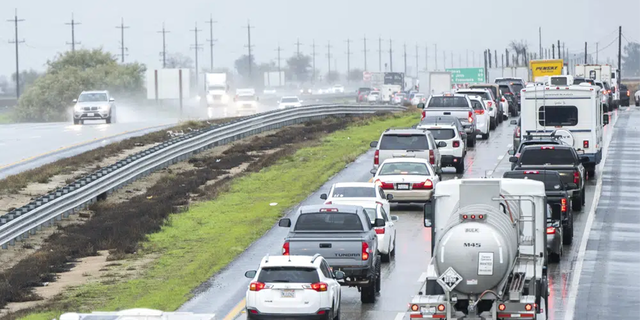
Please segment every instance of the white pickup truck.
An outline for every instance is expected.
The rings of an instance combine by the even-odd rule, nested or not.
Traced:
[[[476,116],[470,100],[467,95],[446,93],[444,94],[437,94],[429,96],[426,104],[421,102],[417,107],[423,109],[422,114],[422,120],[428,115],[432,115],[436,116],[441,115],[450,115],[454,116],[460,120],[467,134],[467,147],[474,147],[476,142],[478,131],[476,127]]]

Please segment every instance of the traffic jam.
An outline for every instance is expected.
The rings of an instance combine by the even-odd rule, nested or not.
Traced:
[[[552,312],[549,301],[548,265],[558,263],[574,241],[574,215],[584,210],[589,195],[585,192],[587,181],[595,179],[597,166],[603,159],[603,131],[610,121],[610,112],[625,104],[613,70],[604,66],[576,65],[575,75],[564,74],[543,76],[528,81],[522,78],[496,78],[493,83],[476,83],[460,87],[451,84],[451,74],[433,72],[426,93],[396,81],[394,74],[388,75],[380,88],[360,88],[357,97],[359,103],[388,103],[417,107],[416,125],[406,128],[389,128],[380,133],[379,139],[370,143],[373,153],[369,182],[338,182],[320,196],[323,204],[301,205],[292,216],[279,219],[278,226],[287,230],[282,246],[282,255],[265,255],[255,270],[244,273],[251,281],[246,293],[246,319],[341,319],[343,289],[358,292],[361,304],[375,304],[381,294],[384,265],[394,262],[397,250],[402,245],[396,224],[403,219],[396,207],[403,204],[419,204],[425,224],[413,226],[416,230],[424,228],[430,237],[431,259],[421,278],[421,287],[408,302],[403,318],[474,319],[547,319]],[[493,131],[507,123],[514,127],[511,147],[508,152],[509,170],[499,177],[463,178],[467,154],[475,150],[477,141],[490,141]]]

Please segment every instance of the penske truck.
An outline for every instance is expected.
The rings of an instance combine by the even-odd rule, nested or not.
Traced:
[[[534,82],[547,82],[549,76],[553,76],[560,75],[564,74],[564,63],[562,59],[554,59],[552,60],[531,60],[529,64],[531,78],[530,80]]]
[[[546,205],[545,184],[534,180],[483,178],[472,179],[457,179],[440,182],[435,191],[434,200],[424,206],[424,226],[431,228],[432,240],[432,258],[427,266],[427,275],[418,295],[414,296],[408,307],[409,318],[435,318],[451,320],[479,320],[526,319],[546,320],[548,312],[548,295],[546,235]]]

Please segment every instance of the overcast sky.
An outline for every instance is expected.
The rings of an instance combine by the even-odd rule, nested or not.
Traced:
[[[547,48],[560,39],[571,52],[583,52],[585,40],[589,42],[589,52],[595,52],[595,43],[599,41],[601,62],[617,53],[617,41],[605,49],[617,36],[617,29],[621,24],[627,41],[640,40],[640,0],[540,0],[530,1],[496,0],[483,1],[473,0],[399,0],[393,1],[365,0],[229,0],[225,1],[187,0],[0,0],[1,19],[12,19],[14,10],[18,9],[18,18],[26,20],[19,24],[19,39],[26,42],[20,45],[20,69],[44,70],[46,61],[58,53],[70,49],[71,29],[66,23],[70,22],[72,11],[80,25],[76,27],[77,48],[103,48],[114,53],[119,53],[120,30],[116,28],[122,18],[129,29],[125,30],[125,42],[129,55],[125,60],[142,62],[150,68],[161,68],[159,53],[162,48],[161,28],[163,21],[170,32],[166,37],[168,51],[185,53],[192,57],[196,53],[189,48],[195,42],[192,30],[197,22],[200,32],[198,41],[206,45],[200,53],[200,66],[209,66],[209,27],[206,23],[211,14],[217,22],[214,26],[214,36],[217,40],[214,50],[215,66],[231,67],[235,58],[246,53],[247,19],[254,27],[251,34],[255,57],[259,63],[275,60],[278,43],[283,47],[283,57],[294,54],[296,38],[300,38],[302,52],[310,55],[312,39],[317,43],[317,68],[327,70],[326,46],[328,40],[332,45],[332,66],[337,61],[340,71],[346,71],[346,40],[351,37],[351,68],[363,68],[363,37],[368,37],[368,64],[371,71],[378,70],[378,37],[383,37],[383,63],[388,62],[389,37],[394,41],[394,70],[403,69],[403,44],[407,42],[408,66],[415,66],[415,45],[419,44],[420,68],[424,67],[424,47],[428,43],[429,65],[433,66],[434,43],[438,46],[439,66],[442,62],[442,52],[446,50],[447,68],[451,64],[450,51],[454,51],[454,67],[458,66],[462,53],[462,67],[466,67],[466,50],[475,51],[477,65],[481,51],[488,48],[502,52],[512,39],[524,39],[536,52],[538,47],[538,27],[542,27],[542,42]],[[15,47],[7,42],[14,39],[13,23],[4,22],[0,31],[0,75],[7,75],[15,71]]]

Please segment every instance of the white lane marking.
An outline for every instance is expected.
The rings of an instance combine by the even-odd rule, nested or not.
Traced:
[[[423,283],[425,282],[428,275],[428,273],[427,272],[423,272],[420,276],[417,281],[419,283]]]
[[[507,149],[511,149],[513,145],[514,144],[508,144],[507,147]]]
[[[573,277],[570,286],[569,291],[567,308],[565,312],[564,320],[573,320],[574,316],[580,278],[586,253],[586,249],[593,223],[595,218],[595,214],[601,194],[602,184],[602,175],[597,175],[598,178],[594,196],[585,226],[578,253],[576,265],[575,265]],[[601,172],[604,167],[608,153],[608,147],[610,142],[613,138],[614,131],[613,129],[606,145],[607,149],[604,153],[599,168]],[[615,130],[615,123],[617,123],[618,118],[617,116],[612,126]]]
[[[394,319],[395,320],[400,320],[404,319],[406,313],[404,312],[399,312]]]
[[[501,156],[497,156],[499,157],[497,158],[499,162],[503,160],[502,159],[506,156],[504,155],[499,155]]]

